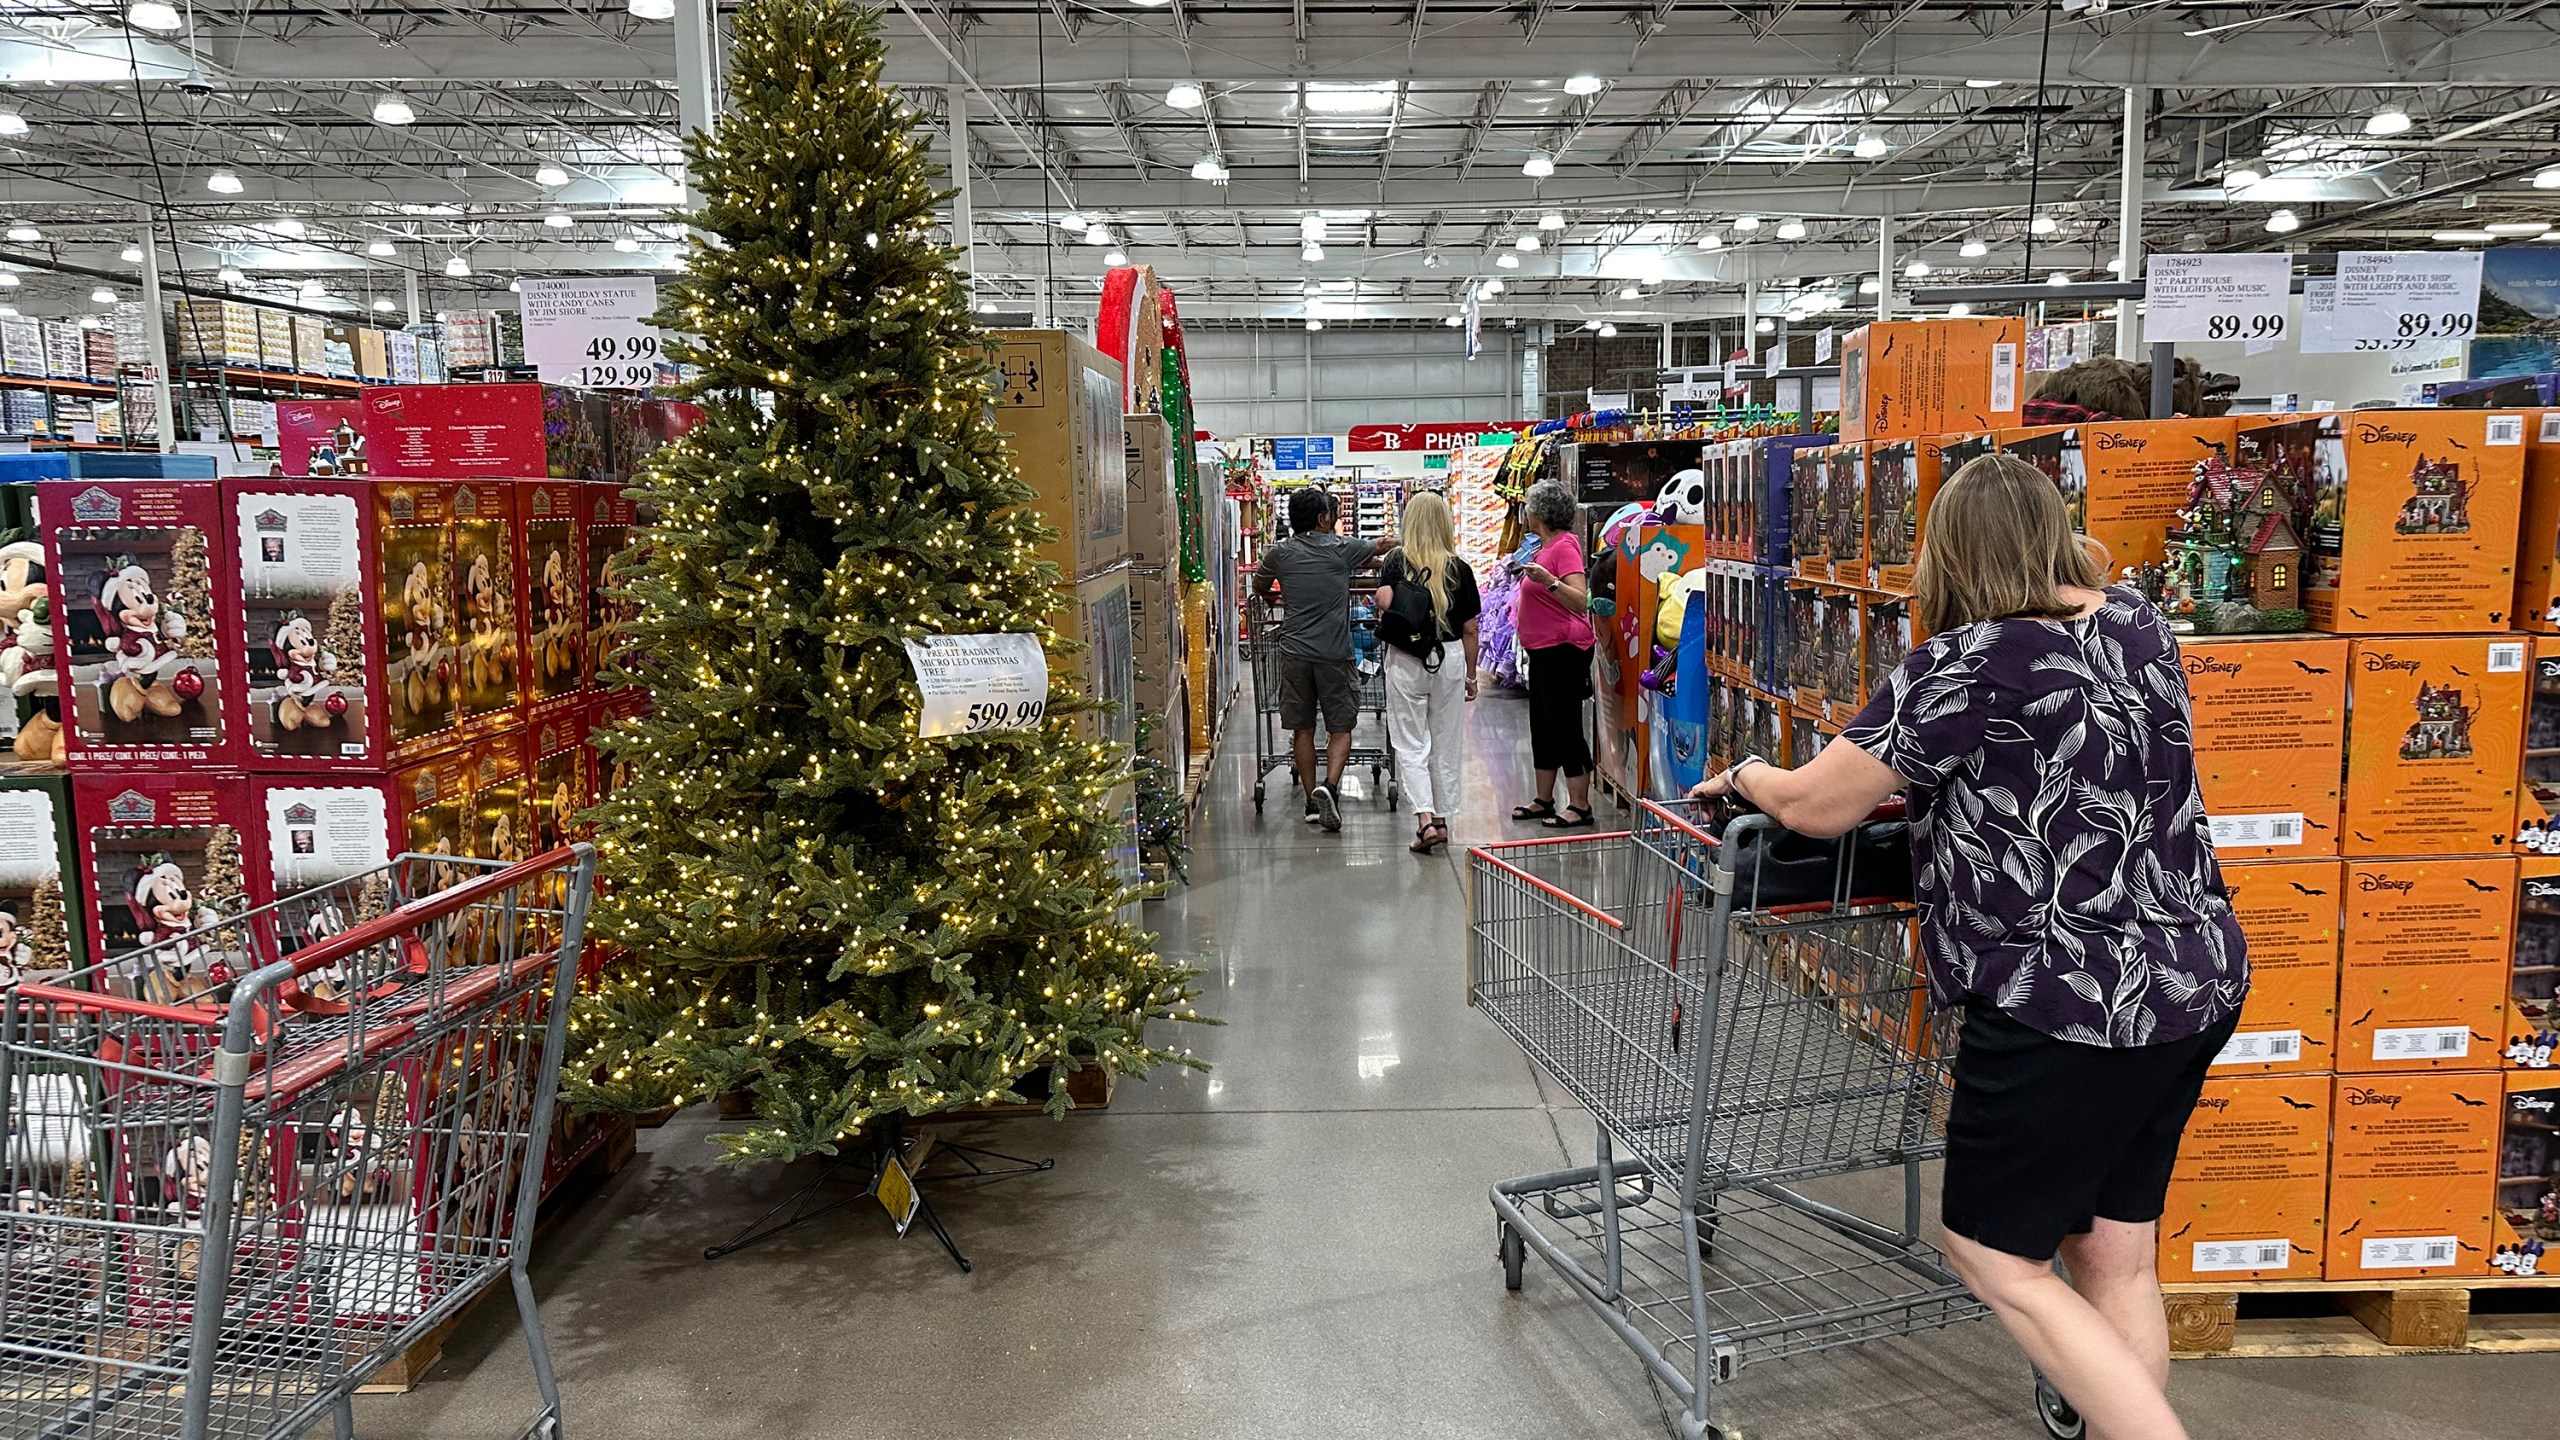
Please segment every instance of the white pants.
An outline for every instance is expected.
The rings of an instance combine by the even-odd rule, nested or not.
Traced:
[[[1385,661],[1386,720],[1397,761],[1397,775],[1409,809],[1444,819],[1459,812],[1465,712],[1465,660],[1460,644],[1444,645],[1442,661],[1436,673],[1402,651],[1388,649]]]

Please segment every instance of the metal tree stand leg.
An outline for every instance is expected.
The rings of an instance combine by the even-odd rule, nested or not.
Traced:
[[[704,1249],[703,1259],[716,1261],[876,1195],[893,1157],[905,1161],[902,1123],[875,1132],[860,1154],[836,1156],[798,1189],[776,1203],[721,1244]],[[927,1137],[917,1142],[910,1182],[916,1185],[947,1181],[996,1180],[1049,1171],[1055,1167],[1055,1158],[1035,1160]],[[929,1199],[919,1188],[914,1221],[924,1225],[963,1274],[974,1268],[940,1219]],[[823,1204],[812,1205],[830,1181],[861,1164],[867,1174],[861,1187]],[[956,1173],[928,1175],[919,1172],[941,1153],[950,1153],[966,1168]],[[991,1167],[985,1161],[1004,1162]]]

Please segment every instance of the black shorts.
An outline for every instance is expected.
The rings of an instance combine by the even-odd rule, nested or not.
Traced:
[[[1955,1067],[1942,1200],[1944,1228],[1993,1249],[2033,1260],[2051,1260],[2067,1236],[2089,1232],[2097,1218],[2137,1224],[2159,1220],[2182,1136],[2211,1064],[2238,1024],[2236,1013],[2192,1038],[2155,1046],[2106,1049],[2052,1038],[1977,1000],[1968,1006]]]
[[[1333,661],[1312,659],[1283,652],[1278,657],[1279,679],[1279,717],[1282,728],[1291,731],[1313,731],[1316,727],[1320,710],[1328,733],[1347,734],[1355,730],[1359,704],[1359,691],[1351,659]]]

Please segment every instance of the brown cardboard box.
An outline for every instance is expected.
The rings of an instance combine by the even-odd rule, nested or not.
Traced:
[[[1116,569],[1128,559],[1127,469],[1119,366],[1083,339],[1061,331],[995,331],[1002,386],[996,412],[998,424],[1007,432],[1021,477],[1037,493],[1033,504],[1059,537],[1040,549],[1041,557],[1055,562],[1070,582]]]
[[[2492,1202],[2504,1083],[2495,1071],[2415,1075],[2341,1075],[2334,1083],[2326,1280],[2416,1278],[2473,1273],[2477,1258],[2490,1252]]]
[[[2502,1125],[2492,1197],[2492,1246],[2473,1273],[2503,1276],[2532,1276],[2560,1272],[2560,1260],[2545,1266],[2549,1247],[2560,1242],[2560,1075],[2547,1072],[2510,1072],[2506,1077]]]
[[[1077,581],[1074,602],[1059,616],[1061,634],[1086,646],[1075,659],[1076,687],[1083,697],[1099,702],[1103,708],[1085,713],[1084,730],[1092,738],[1109,740],[1126,753],[1134,749],[1136,708],[1134,640],[1131,600],[1131,571],[1124,565]]]
[[[1129,568],[1135,696],[1138,707],[1150,713],[1163,714],[1184,681],[1188,667],[1188,646],[1181,606],[1181,587],[1173,567],[1133,566]]]
[[[2350,653],[2350,711],[2341,850],[2348,855],[2480,854],[2508,850],[2516,819],[2528,643],[2526,636],[2428,636],[2356,639]]]
[[[1932,321],[1931,382],[1936,395],[1934,433],[1988,430],[2020,423],[2023,392],[2024,319],[2016,317],[1968,317]]]
[[[2339,1025],[2334,1068],[2341,1073],[2496,1068],[2503,1041],[2516,906],[2517,863],[2511,856],[2347,861],[2338,1007]]]
[[[2180,637],[2191,702],[2196,768],[2218,855],[2226,859],[2297,859],[2338,853],[2346,738],[2350,642],[2339,636]]]
[[[2024,324],[2017,318],[1951,318],[1870,324],[1855,330],[1842,342],[1843,388],[1840,433],[1842,441],[1903,439],[1954,431],[1992,429],[2018,423]]]
[[[2545,1070],[2560,1062],[2550,1041],[2560,1026],[2560,944],[2560,858],[2537,856],[2520,860],[2506,1017],[2504,1062],[2513,1068]]]
[[[2332,1078],[2317,1074],[2219,1077],[2209,1079],[2184,1135],[2160,1224],[2158,1268],[2161,1280],[2173,1282],[2317,1278],[2324,1262]]]
[[[1132,565],[1162,567],[1179,565],[1180,519],[1171,433],[1162,414],[1134,413],[1124,416],[1127,501],[1127,554]]]
[[[2455,632],[2503,629],[2516,596],[2514,573],[2525,461],[2525,417],[2515,411],[2357,411],[2238,423],[2235,464],[2269,472],[2298,498],[2308,496],[2313,517],[2303,577],[2303,600],[2315,628],[2336,633]]]
[[[2334,859],[2302,861],[2225,862],[2220,869],[2247,946],[2251,982],[2238,1030],[2214,1062],[2216,1074],[2323,1072],[2335,1067],[2340,965],[2340,921],[2344,868]]]
[[[365,379],[386,380],[391,378],[386,337],[382,331],[370,328],[358,328],[353,333],[354,346],[358,375]]]

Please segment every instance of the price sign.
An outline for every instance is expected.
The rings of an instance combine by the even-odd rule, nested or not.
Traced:
[[[525,353],[543,382],[594,388],[647,389],[658,382],[661,335],[647,320],[657,309],[656,282],[651,276],[626,278],[525,278],[519,282]]]
[[[2343,252],[2338,257],[2334,306],[2330,324],[2331,343],[2338,349],[2400,348],[2396,342],[2466,341],[2476,329],[2483,256],[2477,252]]]
[[[918,718],[918,736],[932,738],[1038,726],[1044,717],[1049,685],[1047,662],[1036,637],[1018,632],[924,637],[904,642],[924,704]]]
[[[1825,327],[1816,334],[1814,349],[1814,365],[1828,364],[1834,356],[1837,337],[1836,327]]]
[[[2152,256],[2145,277],[2145,339],[2162,342],[2273,340],[2285,334],[2290,309],[2291,257],[2283,254],[2172,254]]]

